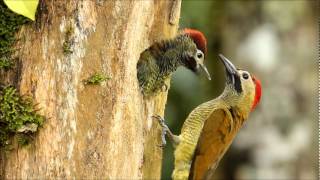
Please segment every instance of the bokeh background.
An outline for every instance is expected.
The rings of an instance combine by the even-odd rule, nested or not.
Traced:
[[[208,54],[206,62],[214,80],[208,81],[203,74],[200,78],[183,68],[173,75],[165,115],[166,121],[175,134],[179,134],[183,122],[191,111],[200,104],[216,97],[223,91],[225,81],[224,67],[218,59],[218,54],[222,53],[238,67],[245,69],[256,75],[262,81],[263,93],[261,102],[255,111],[251,115],[220,163],[215,175],[215,179],[228,180],[241,179],[259,180],[274,179],[289,180],[293,179],[310,180],[318,178],[318,119],[317,110],[318,106],[317,84],[319,28],[319,1],[307,0],[259,0],[233,1],[209,0],[202,1],[183,0],[182,5],[180,28],[189,27],[201,30],[206,36],[208,40]],[[173,150],[171,144],[168,144],[164,152],[164,161],[162,171],[162,179],[170,179],[173,167]]]

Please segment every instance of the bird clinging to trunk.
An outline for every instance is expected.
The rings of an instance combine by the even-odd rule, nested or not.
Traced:
[[[170,76],[179,66],[183,66],[187,68],[196,73],[198,73],[200,68],[204,70],[209,80],[211,79],[210,75],[204,63],[204,59],[206,55],[207,51],[207,44],[205,36],[200,31],[192,29],[185,29],[178,34],[175,38],[155,43],[143,52],[141,53],[140,58],[137,64],[137,75],[140,87],[144,96],[149,97],[157,94],[161,89],[167,89],[165,82]]]
[[[169,129],[164,123],[164,119],[159,116],[155,116],[163,127],[164,129],[164,134],[167,133],[175,146],[174,157],[175,157],[174,170],[172,176],[173,180],[194,179],[198,180],[207,179],[212,179],[212,175],[219,162],[232,142],[235,136],[248,117],[251,111],[253,111],[260,100],[261,94],[261,85],[260,81],[248,72],[243,70],[237,69],[228,59],[221,55],[219,56],[224,65],[226,70],[226,85],[222,94],[217,98],[202,104],[193,110],[185,121],[181,130],[181,134],[178,136],[172,134]]]

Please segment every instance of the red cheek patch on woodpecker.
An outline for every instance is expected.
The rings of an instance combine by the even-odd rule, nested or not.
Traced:
[[[255,95],[253,104],[251,108],[251,111],[253,111],[260,101],[262,93],[262,88],[260,80],[253,76],[252,75],[252,79],[255,84]]]
[[[205,56],[207,53],[207,41],[203,33],[197,30],[193,29],[192,29],[187,28],[183,30],[184,33],[189,35],[193,40],[197,46],[197,48],[203,52]]]

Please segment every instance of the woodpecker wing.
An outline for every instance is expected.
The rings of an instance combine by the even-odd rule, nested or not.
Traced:
[[[189,179],[194,179],[198,180],[207,179],[212,179],[212,175],[218,164],[220,160],[230,145],[236,133],[241,126],[243,121],[243,116],[234,109],[231,108],[230,110],[226,109],[220,109],[214,110],[205,122],[200,136],[198,142],[197,146],[192,163],[190,171]]]

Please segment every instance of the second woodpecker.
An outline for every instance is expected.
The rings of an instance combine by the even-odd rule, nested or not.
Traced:
[[[187,68],[196,73],[199,72],[200,68],[204,70],[209,80],[211,79],[210,75],[204,63],[204,59],[206,55],[207,51],[207,42],[205,36],[200,31],[192,29],[185,29],[174,38],[155,43],[143,52],[141,53],[140,58],[137,65],[137,75],[139,83],[141,89],[143,94],[148,97],[155,95],[163,89],[167,89],[165,82],[171,75],[179,66],[183,66]]]
[[[261,85],[260,81],[247,71],[237,69],[228,59],[221,55],[219,56],[225,67],[227,79],[225,88],[223,93],[217,98],[202,104],[193,110],[185,121],[181,130],[181,134],[178,136],[172,134],[168,127],[164,124],[164,120],[160,116],[156,116],[164,128],[164,134],[167,133],[173,142],[175,147],[174,158],[175,156],[174,170],[172,176],[173,180],[187,180],[185,179],[207,180],[212,179],[213,174],[219,162],[229,147],[235,137],[235,136],[247,119],[251,111],[253,111],[260,100],[261,94]]]

